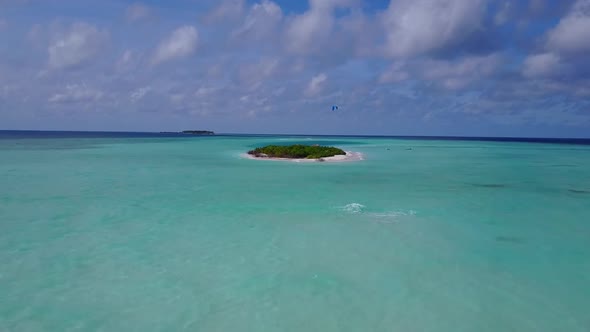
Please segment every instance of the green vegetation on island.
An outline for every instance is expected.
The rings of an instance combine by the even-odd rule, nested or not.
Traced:
[[[258,157],[280,158],[303,159],[316,159],[335,156],[336,155],[346,155],[345,151],[335,147],[323,146],[315,145],[311,146],[307,145],[296,144],[287,146],[271,145],[257,148],[248,152],[248,154]]]
[[[214,133],[213,131],[199,130],[185,130],[181,132],[184,134],[201,135],[214,135]]]

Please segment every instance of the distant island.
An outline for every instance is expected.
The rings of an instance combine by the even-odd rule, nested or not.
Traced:
[[[178,132],[171,132],[161,131],[160,134],[180,134],[199,135],[214,135],[216,134],[212,131],[200,130],[184,130],[186,131]]]
[[[213,131],[199,130],[186,130],[182,131],[183,134],[200,135],[214,135],[214,133]]]
[[[340,155],[346,156],[346,152],[336,147],[313,145],[305,145],[297,144],[288,146],[270,145],[257,148],[248,152],[249,155],[259,158],[275,158],[298,159],[318,159]]]

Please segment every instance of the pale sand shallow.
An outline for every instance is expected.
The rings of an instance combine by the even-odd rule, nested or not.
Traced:
[[[363,155],[359,152],[345,151],[346,155],[336,155],[336,156],[321,158],[326,162],[342,162],[357,161],[364,160]],[[319,162],[318,159],[301,159],[279,158],[255,157],[246,153],[241,156],[249,159],[260,160],[285,161],[296,162]]]

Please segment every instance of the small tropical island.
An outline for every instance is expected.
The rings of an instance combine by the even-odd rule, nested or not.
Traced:
[[[303,161],[317,161],[321,162],[326,161],[339,161],[362,160],[362,155],[359,153],[348,152],[336,147],[315,145],[308,145],[296,144],[294,145],[268,145],[263,147],[259,147],[252,150],[248,151],[247,156],[252,159],[283,160],[290,160],[298,162]]]
[[[297,144],[288,146],[270,145],[257,148],[248,152],[248,154],[258,157],[283,158],[300,159],[315,159],[327,157],[331,157],[337,155],[346,155],[346,152],[338,148],[334,147],[323,146],[315,145],[311,146],[305,145]]]
[[[213,131],[201,130],[186,130],[182,131],[183,134],[200,135],[214,135],[214,133]]]

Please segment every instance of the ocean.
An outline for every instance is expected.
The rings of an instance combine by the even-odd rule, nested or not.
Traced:
[[[449,331],[590,331],[590,140],[517,139],[247,135],[192,136],[176,134],[128,133],[0,132],[0,331]],[[295,143],[331,145],[362,153],[365,160],[339,163],[301,163],[245,159],[242,154],[258,145]]]

